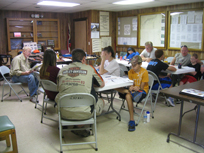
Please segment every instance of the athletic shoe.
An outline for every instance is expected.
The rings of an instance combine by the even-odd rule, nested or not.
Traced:
[[[174,99],[170,97],[166,100],[168,101],[170,105],[174,107],[175,106],[174,101]]]
[[[131,131],[135,131],[135,121],[129,121],[128,126],[128,131],[133,132]]]
[[[35,103],[37,100],[38,99],[34,96],[31,96],[30,99],[30,101]]]

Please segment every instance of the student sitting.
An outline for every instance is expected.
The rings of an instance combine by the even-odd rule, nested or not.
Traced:
[[[132,67],[133,68],[129,71],[128,72],[128,76],[130,80],[134,80],[134,85],[130,86],[129,89],[121,88],[115,89],[119,92],[123,94],[125,94],[125,96],[128,106],[130,116],[130,120],[128,126],[128,131],[135,131],[135,122],[134,120],[133,101],[138,103],[141,102],[142,99],[145,98],[148,92],[149,88],[148,82],[149,80],[148,75],[148,71],[145,69],[141,67],[142,63],[142,59],[141,57],[137,55],[138,56],[134,56],[131,61]]]
[[[192,72],[187,74],[181,79],[180,84],[181,85],[194,82],[198,80],[199,79],[201,75],[200,68],[201,67],[199,63],[197,62],[198,60],[198,56],[197,54],[193,54],[190,59],[191,63],[188,65],[187,66],[195,68],[195,72]]]
[[[44,54],[43,62],[42,66],[40,70],[40,78],[43,79],[49,80],[57,84],[57,78],[58,72],[61,70],[57,67],[56,66],[56,55],[54,51],[50,49],[49,49],[45,51]],[[48,98],[51,100],[55,100],[55,98],[58,93],[59,92],[54,92],[45,90],[46,93]]]
[[[129,60],[133,58],[135,56],[140,54],[137,52],[135,52],[135,49],[131,47],[130,46],[127,50],[127,53],[124,57],[123,55],[123,59],[129,59]]]
[[[152,59],[149,63],[147,69],[148,70],[149,70],[155,73],[159,79],[161,83],[162,88],[169,88],[173,85],[170,83],[172,83],[171,79],[168,77],[160,75],[161,71],[164,70],[164,71],[168,69],[168,70],[172,71],[176,71],[176,68],[172,66],[170,66],[167,64],[161,61],[162,60],[164,59],[164,54],[163,50],[157,50],[156,49],[155,54],[156,59]],[[157,90],[158,88],[158,82],[155,81],[153,86],[152,88],[153,90]],[[173,98],[170,97],[167,99],[172,106],[176,106],[174,104]]]
[[[115,54],[111,46],[107,46],[109,47],[105,47],[102,52],[101,55],[101,65],[99,67],[99,74],[101,75],[106,74],[104,75],[109,75],[120,76],[120,70],[119,65],[115,59],[114,60]]]

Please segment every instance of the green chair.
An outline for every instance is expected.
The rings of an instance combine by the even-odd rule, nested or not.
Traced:
[[[12,143],[13,149],[14,150],[8,153],[18,153],[17,143],[16,136],[15,127],[11,121],[9,120],[8,116],[0,116],[0,139],[4,138],[2,139],[5,140],[6,138],[7,147],[8,147],[12,146],[10,144],[10,140],[9,135],[11,134]]]

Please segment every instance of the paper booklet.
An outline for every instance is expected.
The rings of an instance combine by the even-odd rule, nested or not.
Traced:
[[[41,68],[42,63],[38,63],[32,67],[31,70],[34,70],[39,68],[40,66]]]
[[[204,91],[194,89],[190,88],[188,89],[184,89],[178,93],[182,94],[187,95],[195,97],[202,99],[204,99]]]

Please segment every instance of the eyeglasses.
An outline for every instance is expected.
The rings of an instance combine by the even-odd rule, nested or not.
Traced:
[[[184,47],[189,48],[185,45],[182,45],[181,48]]]

